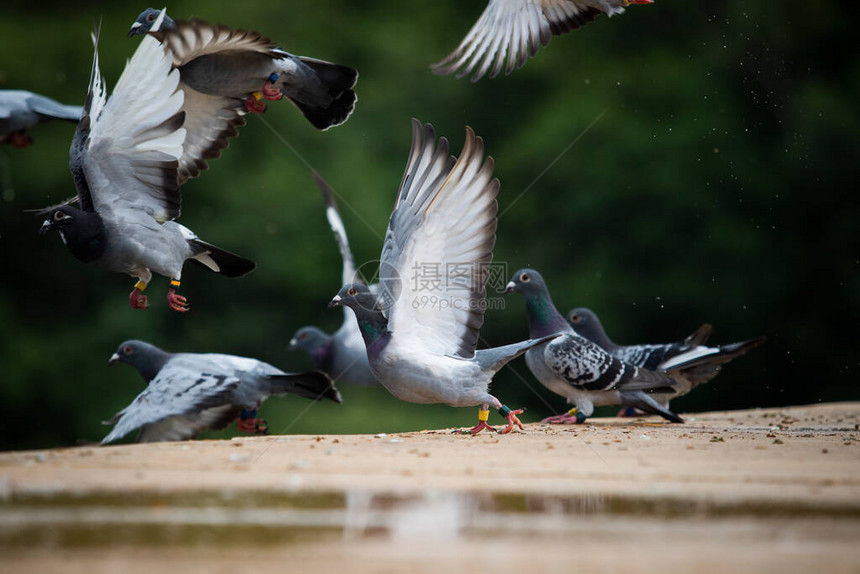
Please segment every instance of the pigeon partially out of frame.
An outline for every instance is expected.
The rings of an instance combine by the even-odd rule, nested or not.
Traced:
[[[39,124],[55,120],[61,120],[71,122],[78,122],[82,114],[82,106],[65,105],[45,96],[22,90],[0,90],[0,143],[8,143],[19,148],[27,147],[32,143],[32,139],[27,132]]]

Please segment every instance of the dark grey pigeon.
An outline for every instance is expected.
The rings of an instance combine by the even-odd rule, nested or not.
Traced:
[[[566,414],[548,418],[544,422],[563,423],[580,423],[593,414],[594,407],[612,405],[631,406],[650,413],[659,415],[672,422],[684,422],[681,418],[659,404],[651,395],[672,393],[679,383],[671,376],[635,366],[615,358],[596,344],[578,334],[556,309],[542,276],[532,269],[522,269],[516,272],[506,288],[506,293],[518,292],[524,296],[530,336],[536,338],[556,333],[562,335],[550,342],[530,349],[526,354],[526,363],[536,378],[550,390],[566,398],[575,407]]]
[[[613,15],[623,13],[626,6],[633,4],[651,4],[654,0],[489,0],[487,7],[455,51],[438,63],[431,65],[432,72],[439,75],[456,74],[457,79],[475,71],[470,81],[478,81],[489,71],[492,79],[504,68],[506,75],[521,67],[543,47],[548,45],[553,35],[565,34],[588,24],[601,14]]]
[[[353,312],[349,307],[343,306],[344,319],[339,329],[332,336],[316,326],[305,326],[296,331],[289,344],[289,350],[301,349],[308,354],[315,368],[328,374],[334,381],[360,385],[370,385],[377,384],[368,362],[366,349]],[[317,172],[313,172],[313,177],[326,203],[326,215],[330,226],[335,236],[343,261],[341,285],[363,281],[357,273],[344,225],[339,213],[334,195],[327,183]],[[371,286],[372,291],[378,290],[378,285]]]
[[[523,411],[510,409],[488,392],[493,376],[505,364],[546,339],[532,340],[496,348],[476,350],[485,308],[486,287],[495,239],[498,180],[493,178],[494,161],[484,157],[483,141],[467,126],[466,140],[459,159],[450,155],[446,138],[437,140],[432,126],[413,120],[412,147],[386,234],[379,267],[381,294],[375,296],[365,284],[345,284],[329,306],[344,305],[353,308],[367,349],[369,364],[377,380],[394,396],[410,403],[443,403],[456,407],[479,406],[479,424],[468,431],[474,434],[486,428],[490,404],[509,422],[500,433],[508,433],[516,425],[523,427],[516,415]]]
[[[73,122],[78,122],[82,114],[82,106],[65,105],[45,96],[22,90],[0,90],[0,143],[8,143],[20,148],[26,147],[32,143],[32,138],[28,135],[27,131],[42,123],[54,120],[61,120]]]
[[[675,380],[679,383],[672,394],[655,396],[655,400],[667,408],[669,400],[686,394],[699,385],[710,381],[719,373],[723,365],[765,342],[766,337],[758,337],[750,340],[719,346],[709,346],[705,345],[711,334],[712,328],[710,324],[704,324],[682,341],[664,344],[618,345],[609,339],[596,313],[587,308],[577,308],[570,311],[567,316],[568,320],[577,333],[596,343],[616,358],[633,365],[655,371],[666,372],[673,371]]]
[[[167,298],[170,308],[179,312],[188,310],[186,298],[177,293],[184,261],[191,260],[227,277],[239,277],[255,269],[253,262],[202,241],[189,229],[173,221],[180,216],[181,195],[177,169],[184,159],[193,163],[199,150],[184,147],[189,123],[202,124],[217,118],[197,117],[183,106],[185,95],[179,87],[179,72],[173,69],[171,61],[157,41],[150,37],[144,39],[127,65],[111,97],[108,101],[98,67],[97,35],[94,39],[96,47],[89,90],[83,115],[78,125],[70,150],[70,168],[77,191],[78,209],[66,204],[47,208],[41,212],[47,215],[40,232],[57,231],[72,254],[79,260],[136,277],[138,281],[129,298],[133,308],[146,308],[148,299],[142,294],[155,272],[171,279]]]
[[[257,359],[221,354],[169,353],[139,339],[122,342],[109,361],[109,365],[121,362],[134,366],[149,385],[129,405],[104,424],[116,424],[101,443],[109,443],[140,427],[138,442],[145,442],[192,439],[207,430],[219,430],[226,427],[238,416],[237,425],[242,432],[265,432],[265,421],[256,418],[256,411],[269,395],[293,394],[313,400],[327,399],[340,403],[342,397],[327,376],[320,372],[286,373]]]
[[[154,27],[159,11],[150,8],[141,13],[130,29],[129,36],[151,33],[159,39],[173,58],[175,67],[180,70],[183,84],[201,95],[235,98],[244,102],[248,112],[262,113],[266,106],[262,100],[279,100],[285,95],[316,128],[323,130],[344,123],[353,111],[357,98],[353,89],[358,77],[357,71],[348,67],[312,58],[296,56],[278,48],[271,40],[251,31],[237,30],[196,19],[175,22],[166,17],[160,28]]]

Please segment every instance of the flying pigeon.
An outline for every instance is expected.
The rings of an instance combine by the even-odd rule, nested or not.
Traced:
[[[315,326],[304,326],[295,333],[289,344],[289,350],[302,349],[309,355],[315,368],[329,375],[334,381],[362,385],[377,384],[368,362],[366,349],[353,310],[344,305],[344,321],[339,328],[332,336]],[[345,228],[341,219],[333,193],[327,183],[318,173],[313,172],[314,180],[321,192],[326,203],[326,215],[337,242],[343,261],[341,285],[362,281],[356,271]],[[371,286],[371,291],[378,292],[378,284]]]
[[[270,40],[253,31],[236,30],[195,19],[187,21],[174,21],[166,16],[159,30],[151,31],[160,11],[150,8],[140,14],[129,30],[129,37],[152,32],[173,57],[175,67],[180,69],[182,83],[201,95],[235,98],[243,100],[248,111],[261,114],[267,106],[262,100],[279,100],[285,95],[317,129],[324,130],[344,123],[353,111],[357,98],[353,90],[359,73],[351,68],[317,59],[293,55],[279,48]]]
[[[257,410],[268,396],[290,393],[313,400],[325,398],[341,403],[341,396],[327,376],[320,372],[286,373],[264,362],[255,359],[223,354],[169,353],[139,339],[122,342],[110,358],[109,365],[121,362],[133,366],[148,383],[148,387],[134,399],[131,404],[104,423],[116,425],[101,443],[113,442],[140,427],[138,442],[147,442],[192,439],[205,430],[221,430],[238,416],[237,425],[242,432],[266,432],[265,420],[256,418]]]
[[[719,372],[724,364],[764,343],[766,338],[760,337],[736,343],[713,347],[705,345],[710,336],[712,329],[711,325],[704,324],[682,341],[665,344],[619,346],[609,339],[597,315],[588,308],[577,308],[570,311],[567,316],[568,320],[577,333],[594,342],[613,356],[631,365],[662,372],[675,371],[674,378],[679,384],[670,396],[654,396],[667,409],[669,399],[679,397],[689,392],[697,386],[713,379]],[[628,410],[622,414],[632,414]]]
[[[63,120],[73,122],[78,122],[82,114],[82,107],[61,104],[50,98],[27,91],[17,90],[0,90],[0,143],[8,143],[19,148],[28,147],[32,142],[32,138],[27,134],[28,130],[42,123],[54,120]]]
[[[486,287],[495,239],[498,181],[492,178],[493,158],[484,158],[483,141],[467,126],[465,143],[459,159],[449,155],[448,141],[441,137],[437,144],[434,129],[413,119],[412,147],[385,238],[380,263],[380,296],[373,295],[366,285],[355,283],[344,285],[329,306],[344,305],[353,308],[365,343],[370,366],[377,380],[395,397],[413,403],[444,403],[454,407],[479,406],[479,424],[467,432],[474,434],[491,427],[487,424],[490,404],[509,422],[500,433],[509,433],[515,425],[523,427],[517,416],[522,410],[511,410],[488,391],[493,376],[505,364],[545,339],[532,340],[495,348],[476,350],[485,307]]]
[[[239,277],[255,269],[253,262],[202,241],[189,229],[175,222],[180,213],[178,166],[185,160],[191,164],[206,156],[206,149],[188,148],[186,136],[194,130],[189,125],[204,125],[216,111],[183,109],[184,93],[179,87],[179,72],[173,69],[170,60],[154,37],[145,38],[126,67],[110,99],[106,98],[98,63],[98,34],[94,36],[95,51],[89,90],[84,111],[71,144],[70,163],[80,209],[64,204],[41,210],[47,216],[40,230],[41,235],[55,229],[76,259],[139,278],[130,296],[130,306],[140,309],[147,307],[147,297],[142,294],[155,272],[171,279],[167,299],[171,309],[181,312],[188,310],[186,297],[178,294],[183,264],[188,259],[229,277]]]
[[[501,70],[507,55],[506,75],[525,64],[528,58],[536,55],[541,46],[547,46],[553,35],[561,35],[577,29],[591,22],[602,13],[612,16],[623,12],[625,7],[632,4],[651,4],[654,0],[490,0],[487,7],[457,49],[440,62],[430,65],[434,74],[446,75],[456,72],[456,77],[460,78],[476,70],[471,78],[472,83],[480,80],[492,66],[489,77],[494,78]]]
[[[657,414],[672,422],[684,422],[681,418],[658,403],[651,395],[672,393],[679,383],[669,375],[649,370],[621,361],[576,332],[555,308],[543,278],[537,271],[530,269],[518,270],[506,287],[505,293],[518,292],[524,296],[530,335],[533,339],[555,333],[562,335],[550,342],[530,349],[526,354],[526,363],[536,378],[550,390],[566,398],[575,407],[566,414],[548,418],[543,422],[564,423],[582,423],[592,414],[595,406],[615,405],[630,406],[653,414]]]

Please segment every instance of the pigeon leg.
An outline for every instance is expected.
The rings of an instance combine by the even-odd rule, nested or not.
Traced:
[[[147,297],[142,293],[148,285],[141,280],[139,280],[135,285],[134,289],[130,294],[129,299],[131,307],[137,309],[146,309],[148,306]]]
[[[574,407],[565,414],[548,417],[542,420],[541,423],[558,424],[581,424],[588,418]]]
[[[32,138],[24,132],[20,131],[12,134],[9,138],[10,143],[17,148],[23,148],[27,147],[32,144]]]
[[[251,113],[263,113],[266,109],[266,103],[261,101],[262,96],[260,92],[253,92],[244,102],[246,109]]]
[[[617,415],[618,418],[630,418],[642,416],[646,414],[633,407],[626,407],[621,409],[620,409]]]
[[[487,429],[495,431],[495,429],[487,424],[489,413],[489,404],[485,404],[480,407],[478,416],[479,422],[474,428],[455,431],[460,434],[469,434],[474,435],[479,433],[483,430]]]
[[[175,311],[180,312],[187,312],[190,308],[187,304],[187,299],[183,296],[176,293],[176,289],[178,289],[181,281],[173,279],[170,283],[170,287],[168,292],[167,299],[170,308]]]
[[[278,79],[278,74],[272,73],[267,80],[262,89],[262,96],[267,100],[276,101],[283,98],[283,94],[280,88],[277,88],[274,84]]]
[[[266,421],[260,418],[256,418],[257,412],[256,410],[250,410],[243,409],[237,419],[237,427],[240,432],[252,434],[267,434],[268,430]]]
[[[499,414],[506,418],[508,422],[507,426],[498,433],[503,434],[508,434],[516,424],[520,429],[523,429],[523,425],[516,415],[523,413],[525,409],[512,410],[503,404],[498,410]]]

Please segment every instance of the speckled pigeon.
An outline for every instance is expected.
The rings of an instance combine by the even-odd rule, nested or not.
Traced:
[[[315,368],[325,373],[337,382],[364,385],[377,384],[369,365],[365,345],[353,311],[347,306],[343,306],[344,319],[339,329],[332,336],[316,326],[305,326],[297,330],[289,344],[289,350],[302,349],[309,355]],[[333,193],[327,183],[318,173],[313,172],[314,180],[321,192],[326,203],[326,215],[337,242],[343,261],[341,285],[364,281],[357,273],[345,228],[341,219]],[[379,289],[377,284],[369,288],[375,292]]]
[[[177,167],[185,160],[192,164],[206,156],[206,149],[185,147],[186,136],[194,130],[189,124],[203,125],[211,119],[206,110],[183,109],[184,93],[179,88],[179,72],[173,69],[171,61],[154,37],[145,38],[126,67],[110,99],[106,98],[98,63],[97,37],[93,37],[96,48],[86,105],[71,145],[70,164],[80,209],[64,203],[41,211],[47,216],[39,233],[56,230],[76,259],[139,278],[129,298],[132,308],[146,308],[148,299],[142,294],[155,272],[171,279],[167,299],[171,309],[182,312],[188,309],[185,297],[177,293],[184,261],[191,260],[228,277],[239,277],[255,269],[253,262],[202,241],[190,230],[174,221],[180,214],[181,199]]]
[[[550,390],[565,398],[576,407],[564,415],[548,418],[544,422],[569,423],[580,423],[593,414],[594,406],[618,405],[635,407],[647,412],[659,415],[672,422],[684,422],[681,418],[656,402],[651,395],[658,393],[672,393],[679,383],[668,375],[652,371],[626,363],[612,356],[596,344],[578,334],[555,308],[546,285],[541,275],[533,269],[522,269],[516,272],[506,288],[506,293],[518,292],[524,296],[530,335],[534,339],[555,333],[562,335],[548,343],[532,348],[526,354],[526,363],[536,378]]]
[[[289,393],[313,400],[326,398],[339,403],[342,397],[327,376],[320,372],[286,373],[257,359],[221,354],[169,353],[139,339],[122,342],[109,360],[109,365],[121,362],[133,366],[148,383],[148,387],[134,399],[131,404],[104,423],[116,425],[101,443],[109,443],[141,427],[137,442],[145,442],[192,439],[205,430],[221,430],[238,416],[237,425],[242,432],[266,432],[265,420],[256,418],[256,411],[267,397]]]
[[[506,75],[525,64],[529,57],[535,56],[541,47],[548,45],[553,35],[561,35],[577,29],[591,22],[602,13],[612,16],[623,12],[625,7],[632,4],[651,4],[654,0],[490,0],[487,7],[456,50],[441,61],[431,66],[432,71],[440,76],[455,73],[459,78],[474,72],[471,81],[479,81],[489,70],[491,79],[501,71],[507,55]]]
[[[495,239],[498,181],[492,178],[493,158],[484,158],[484,142],[466,127],[466,140],[459,159],[450,155],[446,138],[437,140],[432,126],[413,120],[412,146],[384,242],[379,271],[381,294],[375,297],[364,284],[345,284],[329,306],[346,305],[354,310],[366,345],[370,366],[378,381],[398,399],[416,403],[444,403],[454,407],[479,406],[479,424],[467,432],[475,434],[486,428],[490,404],[509,422],[500,433],[509,433],[514,425],[523,427],[516,415],[523,411],[510,409],[488,392],[493,375],[508,362],[546,339],[531,340],[495,348],[476,350],[485,308],[486,287]]]
[[[73,122],[78,122],[82,114],[82,106],[67,105],[61,104],[50,98],[27,91],[17,90],[0,90],[0,143],[8,143],[19,148],[26,147],[32,143],[32,138],[27,134],[28,130],[42,123],[54,120],[63,120]]]
[[[577,333],[596,343],[616,358],[633,365],[656,371],[665,372],[673,371],[673,377],[679,383],[672,394],[653,396],[657,401],[667,408],[670,399],[685,395],[697,386],[711,380],[720,372],[722,365],[764,343],[767,338],[759,337],[745,341],[719,346],[705,346],[712,330],[711,324],[704,324],[682,341],[666,344],[618,345],[609,339],[596,313],[587,308],[577,308],[570,311],[567,315],[568,320]],[[632,414],[625,409],[622,414]]]
[[[255,32],[233,29],[195,19],[179,22],[166,17],[159,31],[152,32],[173,56],[174,64],[180,71],[183,84],[202,95],[236,98],[244,101],[248,112],[262,113],[266,106],[262,99],[279,100],[285,95],[316,128],[323,130],[344,123],[353,111],[357,98],[353,90],[358,77],[357,71],[348,67],[312,58],[296,56],[278,48],[272,41]],[[149,33],[160,12],[150,8],[141,13],[130,29],[129,36]]]

